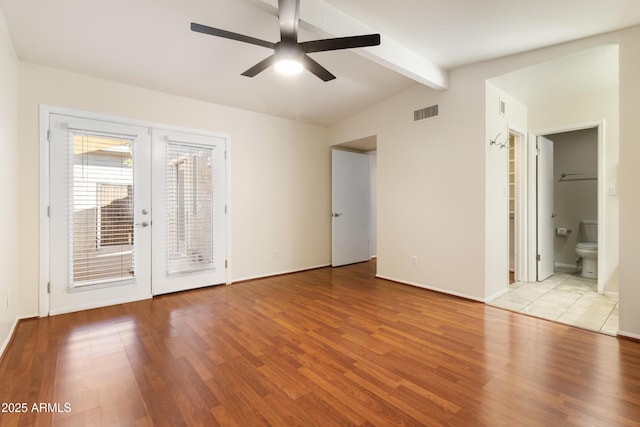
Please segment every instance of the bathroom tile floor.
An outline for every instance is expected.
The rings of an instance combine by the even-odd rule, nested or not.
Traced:
[[[510,310],[610,335],[616,335],[618,328],[618,298],[605,295],[598,294],[596,280],[581,277],[578,272],[566,269],[556,269],[553,275],[542,282],[532,283],[515,282],[511,284],[507,293],[489,303],[489,305]]]

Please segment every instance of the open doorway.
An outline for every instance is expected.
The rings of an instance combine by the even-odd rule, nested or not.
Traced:
[[[535,143],[536,163],[536,194],[530,200],[536,207],[536,281],[542,281],[559,269],[596,281],[598,293],[604,294],[606,285],[605,276],[597,272],[606,270],[605,257],[597,257],[597,253],[606,250],[606,226],[600,226],[605,224],[604,188],[599,179],[605,171],[604,160],[601,153],[606,152],[602,122],[594,122],[589,124],[564,127],[536,132],[531,143]],[[588,245],[589,249],[586,254],[584,250]]]
[[[504,250],[503,263],[492,259],[488,261],[486,284],[487,299],[493,305],[562,322],[615,334],[617,327],[617,306],[611,308],[607,322],[596,327],[571,318],[567,310],[557,312],[545,292],[559,285],[556,277],[538,278],[539,251],[537,190],[538,137],[588,130],[597,133],[597,158],[596,175],[593,180],[588,169],[567,166],[551,179],[552,185],[560,186],[576,197],[578,190],[569,186],[586,184],[597,188],[596,215],[583,210],[580,219],[558,218],[554,202],[548,215],[551,247],[544,260],[550,261],[551,270],[568,266],[578,272],[584,261],[574,250],[578,242],[586,240],[583,223],[597,223],[597,278],[593,295],[612,298],[615,305],[618,295],[617,271],[618,253],[618,189],[617,185],[618,145],[618,45],[603,45],[487,80],[487,137],[491,139],[495,135],[514,124],[521,127],[525,136],[521,141],[524,167],[518,170],[518,141],[509,141],[514,150],[512,155],[502,154],[492,145],[487,152],[488,212],[502,213],[495,220],[487,221],[486,234],[495,238],[491,241],[504,245],[504,249],[492,246],[492,254]],[[505,183],[507,203],[499,199],[500,180]],[[512,158],[515,169],[513,182],[507,180]],[[506,102],[506,109],[494,108],[498,97]],[[515,283],[508,284],[506,270],[513,270]],[[510,236],[502,243],[501,232]],[[581,177],[580,181],[569,181],[569,177]],[[563,172],[566,178],[559,182]]]
[[[577,274],[589,279],[596,279],[598,275],[597,263],[591,268],[590,259],[597,261],[598,192],[598,129],[593,127],[584,129],[544,135],[553,142],[553,202],[555,218],[554,253],[554,268]],[[586,252],[593,252],[593,256],[581,253],[582,249],[590,247]]]

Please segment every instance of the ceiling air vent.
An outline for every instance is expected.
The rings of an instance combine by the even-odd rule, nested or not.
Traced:
[[[427,119],[439,117],[439,113],[438,104],[434,105],[417,110],[414,111],[414,122],[416,122]]]

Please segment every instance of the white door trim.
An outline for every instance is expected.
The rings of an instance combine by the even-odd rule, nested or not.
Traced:
[[[50,279],[50,223],[48,215],[48,208],[50,204],[50,189],[49,185],[50,169],[50,154],[48,138],[48,132],[51,114],[57,114],[92,120],[98,120],[125,125],[147,127],[150,133],[152,129],[160,129],[222,138],[226,139],[226,188],[225,203],[227,207],[226,225],[225,229],[226,237],[226,258],[229,262],[226,271],[226,284],[231,283],[231,179],[231,163],[230,159],[231,143],[230,136],[227,134],[145,121],[123,117],[41,104],[39,110],[39,248],[39,282],[39,297],[38,316],[43,317],[49,316],[50,304],[48,286]]]
[[[39,316],[44,317],[49,315],[50,302],[48,289],[49,285],[50,267],[50,236],[49,213],[50,196],[49,181],[50,174],[48,133],[51,113],[58,112],[50,107],[40,105],[40,123],[39,136],[40,142],[39,146],[40,150],[39,165],[39,228],[40,232],[39,245]]]
[[[528,219],[529,217],[527,213],[528,205],[528,191],[526,175],[527,169],[527,164],[529,157],[527,149],[527,131],[508,125],[509,134],[513,134],[516,140],[515,157],[516,183],[515,194],[516,192],[516,211],[514,220],[515,258],[515,282],[529,281],[528,270]]]

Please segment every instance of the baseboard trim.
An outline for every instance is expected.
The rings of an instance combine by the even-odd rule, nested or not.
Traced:
[[[494,300],[499,298],[504,295],[508,293],[509,290],[510,289],[506,288],[493,294],[488,297],[485,298],[484,302],[487,304]]]
[[[617,336],[622,338],[631,340],[635,341],[640,342],[640,334],[635,334],[623,331],[618,331]]]
[[[469,295],[455,292],[431,286],[426,285],[421,283],[413,282],[402,280],[388,276],[377,274],[376,273],[376,277],[382,279],[401,284],[413,286],[422,288],[440,293],[449,295],[461,298],[478,302],[484,303],[483,300]]]
[[[251,276],[243,278],[232,279],[232,280],[229,284],[235,284],[255,280],[273,277],[291,274],[301,272],[324,268],[332,266],[329,262],[328,264],[324,264],[296,269],[288,270],[284,271],[265,274],[263,275]]]
[[[569,269],[576,269],[577,271],[577,266],[578,265],[574,264],[555,263],[554,262],[554,267],[564,268]]]
[[[6,338],[0,347],[0,364],[5,356],[5,351],[9,348],[15,337],[17,330],[18,326],[22,321],[27,320],[38,318],[39,317],[37,314],[32,316],[27,316],[17,317],[14,321]]]
[[[16,318],[13,323],[6,338],[2,344],[0,348],[0,363],[1,363],[4,357],[5,351],[10,345],[15,337],[15,333],[17,329],[17,326],[20,320],[19,318]]]
[[[62,309],[56,310],[50,310],[49,316],[51,316],[70,313],[88,310],[122,304],[130,303],[134,302],[151,299],[154,295],[146,295],[138,296],[132,299],[127,297],[128,298],[118,298],[113,300],[96,302],[77,306],[67,307]]]

